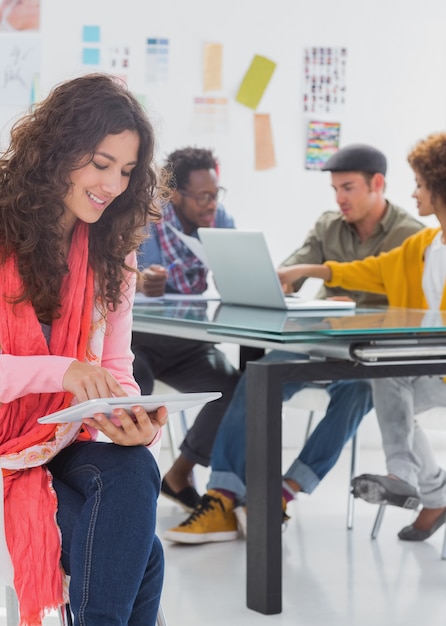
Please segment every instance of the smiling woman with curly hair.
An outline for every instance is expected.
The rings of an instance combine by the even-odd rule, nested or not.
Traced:
[[[149,447],[158,440],[167,414],[163,407],[150,414],[135,403],[131,413],[115,408],[112,421],[100,413],[80,423],[58,424],[39,423],[37,419],[88,399],[141,394],[132,372],[133,356],[130,347],[133,303],[136,280],[136,253],[146,224],[161,217],[156,206],[158,183],[153,164],[154,132],[139,102],[121,82],[107,75],[91,74],[60,84],[12,128],[10,145],[0,157],[0,466],[3,470],[4,504],[5,537],[0,536],[0,567],[18,593],[22,625],[38,625],[46,611],[64,603],[63,574],[70,574],[70,602],[76,624],[155,625],[163,577],[163,552],[155,533],[156,503],[160,487],[159,470]],[[94,441],[100,430],[112,443]]]

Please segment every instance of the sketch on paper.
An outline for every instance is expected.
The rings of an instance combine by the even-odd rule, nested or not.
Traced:
[[[345,106],[346,92],[346,75],[347,49],[339,47],[309,47],[304,49],[304,71],[303,112],[314,114],[341,112]]]
[[[2,105],[27,106],[33,103],[35,95],[35,89],[36,81],[40,73],[40,67],[41,45],[39,36],[17,36],[0,37],[0,91],[2,95]]]

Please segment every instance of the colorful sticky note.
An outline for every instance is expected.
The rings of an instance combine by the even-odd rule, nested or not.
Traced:
[[[94,43],[98,43],[100,40],[100,26],[83,26],[82,37],[83,42]]]
[[[82,53],[82,63],[86,65],[99,65],[100,61],[100,52],[99,48],[83,48]]]
[[[269,114],[254,114],[255,136],[255,170],[261,170],[269,169],[276,166],[276,164],[270,116]]]
[[[255,110],[259,103],[276,67],[275,63],[263,56],[255,55],[248,70],[243,79],[236,97],[237,101]]]
[[[215,44],[206,43],[204,49],[203,80],[203,92],[221,90],[222,88],[222,50],[223,52],[222,44]]]

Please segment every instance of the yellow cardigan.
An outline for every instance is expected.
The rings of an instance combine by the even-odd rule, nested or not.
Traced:
[[[362,260],[344,263],[330,261],[325,263],[332,271],[332,280],[325,282],[328,287],[339,286],[351,290],[359,290],[386,294],[389,302],[389,306],[423,309],[429,309],[422,287],[422,279],[424,268],[424,254],[426,249],[432,242],[440,228],[426,228],[409,237],[398,247],[375,256],[370,256]],[[444,288],[440,309],[446,311],[446,290]]]

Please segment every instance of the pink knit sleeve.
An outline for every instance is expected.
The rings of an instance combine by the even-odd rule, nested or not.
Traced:
[[[133,273],[128,276],[128,286],[123,292],[121,304],[115,312],[108,312],[107,321],[101,365],[110,372],[130,395],[140,395],[140,390],[133,376],[133,364],[134,356],[131,350],[132,313],[136,284],[136,275]],[[128,264],[135,267],[136,261],[136,255],[131,255],[127,260]],[[149,446],[150,447],[157,443],[163,434],[161,429]]]
[[[6,403],[29,393],[40,393],[44,390],[49,393],[63,391],[62,381],[66,371],[75,358],[50,355],[34,356],[18,356],[6,354],[0,354],[0,403]]]

